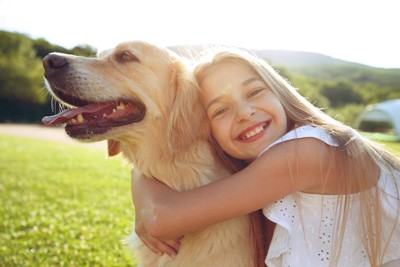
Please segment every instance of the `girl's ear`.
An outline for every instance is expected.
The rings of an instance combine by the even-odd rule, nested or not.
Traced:
[[[115,156],[121,152],[121,148],[120,143],[119,141],[113,139],[109,139],[108,141],[107,139],[107,143],[108,155],[110,157]]]
[[[174,100],[172,104],[172,109],[169,118],[167,129],[167,140],[169,148],[173,151],[175,150],[184,149],[198,139],[207,139],[209,135],[209,125],[203,109],[199,100],[199,96],[200,90],[192,74],[187,70],[185,66],[181,65],[174,72],[170,90],[174,90],[175,94]]]

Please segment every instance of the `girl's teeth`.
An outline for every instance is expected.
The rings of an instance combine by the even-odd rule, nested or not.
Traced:
[[[260,126],[258,127],[252,131],[249,132],[245,134],[245,138],[241,138],[244,139],[248,139],[260,133],[264,128],[263,126]]]

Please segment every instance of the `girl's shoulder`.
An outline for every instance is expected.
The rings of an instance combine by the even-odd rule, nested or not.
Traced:
[[[278,144],[288,141],[296,139],[307,138],[314,138],[319,140],[331,146],[338,146],[337,142],[332,138],[332,136],[323,129],[319,127],[309,125],[305,125],[294,129],[290,131],[267,147],[260,153],[258,157],[260,156],[271,148],[277,145]]]

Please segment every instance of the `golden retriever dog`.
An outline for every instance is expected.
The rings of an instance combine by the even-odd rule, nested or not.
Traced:
[[[182,58],[167,48],[163,48],[144,42],[127,42],[100,53],[97,57],[89,58],[57,53],[52,53],[44,58],[45,82],[48,89],[56,100],[68,108],[58,114],[44,118],[43,123],[47,125],[66,124],[65,130],[69,136],[79,140],[92,142],[109,139],[109,154],[114,155],[121,151],[134,168],[148,177],[155,177],[176,190],[186,190],[206,184],[227,176],[229,172],[218,160],[209,141],[210,133],[205,113],[198,100],[199,88],[190,70]],[[255,241],[253,237],[250,216],[245,216],[221,223],[184,237],[177,257],[173,259],[166,255],[159,256],[149,250],[137,239],[135,250],[141,266],[199,266],[210,267],[255,266]]]

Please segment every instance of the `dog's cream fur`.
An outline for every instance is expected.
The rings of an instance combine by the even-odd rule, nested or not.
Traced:
[[[209,128],[205,114],[198,100],[199,89],[192,74],[181,58],[169,50],[142,42],[121,43],[116,48],[100,53],[97,58],[88,58],[57,54],[68,59],[68,69],[45,79],[50,92],[55,85],[58,90],[65,90],[70,95],[75,95],[92,102],[104,102],[119,99],[136,99],[145,105],[146,111],[143,120],[128,125],[116,127],[102,134],[86,136],[87,141],[109,140],[110,154],[116,154],[121,150],[125,158],[138,170],[148,177],[156,177],[169,186],[178,190],[186,190],[206,184],[229,175],[228,171],[217,159],[209,142]],[[184,267],[197,266],[211,267],[254,266],[254,241],[252,237],[249,217],[246,216],[221,223],[184,237],[178,256],[174,260],[166,255],[159,257],[141,244],[135,247],[141,266],[180,266]],[[59,100],[63,102],[62,97],[55,96]]]

